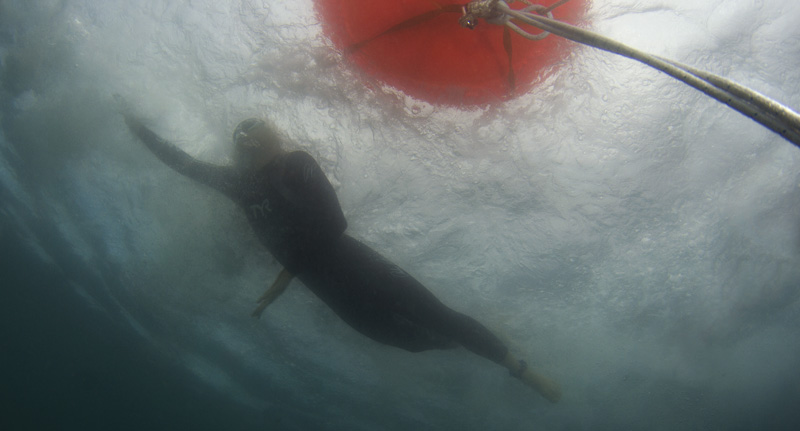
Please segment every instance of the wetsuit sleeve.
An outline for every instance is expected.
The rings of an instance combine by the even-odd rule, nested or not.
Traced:
[[[125,121],[131,132],[139,138],[151,152],[155,155],[164,163],[183,175],[210,186],[233,198],[237,189],[236,185],[238,176],[233,168],[213,165],[195,159],[171,143],[160,137],[141,123],[137,118],[126,115]]]
[[[285,197],[298,207],[304,209],[306,214],[313,219],[313,224],[318,235],[324,238],[337,238],[346,230],[347,224],[334,189],[320,167],[310,154],[300,151],[289,153],[286,159],[281,181]]]

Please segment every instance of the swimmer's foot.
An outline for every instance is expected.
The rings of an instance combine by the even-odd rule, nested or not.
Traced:
[[[534,389],[547,400],[553,403],[557,403],[560,399],[562,395],[560,387],[554,381],[539,374],[529,369],[525,361],[518,360],[508,353],[502,365],[509,369],[511,375],[519,379],[528,386]]]
[[[537,391],[546,399],[552,403],[558,403],[562,395],[561,390],[557,383],[545,377],[531,371],[527,370],[524,374],[521,379],[524,383]]]

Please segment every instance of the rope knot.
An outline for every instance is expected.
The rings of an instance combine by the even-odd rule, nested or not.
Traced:
[[[479,17],[485,19],[488,23],[498,25],[504,25],[526,38],[532,40],[540,40],[546,37],[549,33],[545,31],[537,34],[532,34],[522,29],[510,20],[513,18],[517,18],[528,24],[534,24],[524,18],[531,14],[536,14],[553,19],[552,10],[557,7],[565,3],[570,0],[561,0],[552,6],[548,7],[537,4],[533,4],[528,0],[520,0],[528,6],[518,10],[514,10],[510,8],[509,3],[513,3],[514,0],[474,0],[462,6],[462,15],[459,19],[459,24],[463,27],[470,29],[474,29],[478,22]]]
[[[492,23],[503,24],[508,18],[505,14],[498,9],[497,4],[502,1],[505,4],[505,0],[474,0],[462,6],[462,16],[459,20],[459,24],[463,27],[470,29],[474,29],[478,22],[478,18],[482,18]]]

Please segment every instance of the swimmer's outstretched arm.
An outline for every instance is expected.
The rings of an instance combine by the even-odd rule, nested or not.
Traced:
[[[230,196],[236,192],[239,177],[234,168],[209,164],[195,159],[168,141],[162,138],[148,128],[135,116],[123,110],[122,113],[129,130],[155,155],[164,163],[180,173],[195,180],[206,184]]]
[[[269,305],[285,291],[294,276],[289,271],[284,268],[279,274],[276,279],[266,292],[258,299],[258,306],[251,315],[252,317],[259,318],[263,311]]]

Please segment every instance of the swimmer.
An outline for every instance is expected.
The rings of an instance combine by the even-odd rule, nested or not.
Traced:
[[[139,119],[123,109],[126,125],[160,160],[178,172],[223,193],[243,209],[257,237],[283,267],[274,283],[258,301],[258,308],[252,313],[256,317],[287,288],[293,278],[297,278],[355,330],[376,341],[413,352],[461,346],[508,369],[510,373],[554,403],[561,398],[560,388],[554,382],[538,374],[523,361],[515,358],[496,336],[476,320],[447,307],[419,282],[406,272],[367,246],[346,234],[347,223],[333,188],[315,160],[307,152],[283,150],[281,137],[267,122],[255,118],[242,121],[233,131],[234,161],[233,166],[218,166],[196,160],[143,125]]]

